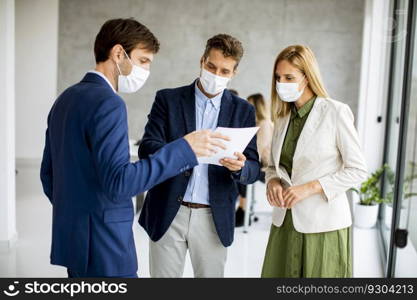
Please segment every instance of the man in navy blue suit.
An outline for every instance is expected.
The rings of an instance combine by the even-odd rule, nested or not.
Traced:
[[[148,28],[133,19],[116,19],[105,22],[96,38],[94,48],[96,63],[95,70],[88,72],[81,81],[65,90],[55,102],[49,114],[45,145],[40,175],[44,191],[53,206],[53,217],[51,263],[67,267],[69,277],[137,277],[137,261],[132,226],[134,215],[132,197],[198,164],[196,157],[209,155],[225,146],[218,140],[227,138],[209,131],[197,131],[167,143],[151,156],[130,164],[126,104],[115,92],[133,93],[142,87],[149,75],[150,65],[159,48],[159,42]]]
[[[151,277],[181,277],[183,273],[185,258],[188,249],[195,277],[223,277],[228,247],[233,241],[235,222],[235,203],[238,193],[236,183],[249,184],[257,181],[260,171],[260,165],[254,137],[243,153],[235,153],[236,159],[226,158],[219,161],[223,166],[202,164],[188,168],[184,172],[157,185],[148,192],[141,214],[139,222],[145,229],[150,237],[150,245],[149,252]],[[197,129],[214,130],[217,126],[238,128],[255,126],[255,116],[254,107],[246,101],[230,93],[226,88],[230,80],[236,73],[236,69],[243,54],[242,44],[235,38],[225,34],[219,34],[208,40],[205,51],[201,59],[201,70],[200,77],[188,86],[158,91],[153,105],[139,150],[139,157],[148,158],[167,144]]]

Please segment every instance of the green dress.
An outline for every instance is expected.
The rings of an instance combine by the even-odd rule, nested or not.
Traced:
[[[319,233],[301,233],[296,231],[293,224],[291,209],[288,209],[283,222],[282,226],[278,227],[272,224],[262,270],[262,277],[351,277],[352,269],[350,239],[350,227],[334,231]],[[298,110],[292,104],[290,121],[284,141],[280,159],[280,165],[284,167],[290,176],[292,172],[292,162],[298,139],[309,114],[315,102],[316,97],[313,97]]]

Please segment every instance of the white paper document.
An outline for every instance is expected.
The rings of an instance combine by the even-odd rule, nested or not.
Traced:
[[[238,159],[233,153],[238,152],[242,153],[257,132],[260,127],[239,128],[235,128],[217,127],[215,132],[219,132],[224,135],[229,137],[231,141],[220,140],[227,148],[226,150],[220,149],[220,151],[213,155],[209,157],[201,157],[197,159],[200,164],[212,164],[221,166],[218,160],[225,158],[229,158]]]

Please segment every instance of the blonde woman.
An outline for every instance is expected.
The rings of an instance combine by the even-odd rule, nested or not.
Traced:
[[[350,238],[351,215],[346,193],[348,189],[361,183],[367,176],[365,161],[361,150],[352,112],[346,104],[330,99],[323,84],[314,54],[307,46],[296,45],[285,48],[278,56],[273,67],[271,101],[271,110],[274,127],[270,161],[266,173],[268,202],[273,206],[273,219],[262,271],[262,277],[351,277],[351,261]]]
[[[272,134],[273,132],[273,125],[269,114],[267,108],[263,95],[259,93],[248,96],[247,101],[255,107],[256,117],[256,126],[260,127],[257,134],[257,147],[261,162],[262,168],[259,180],[265,183],[265,170],[267,166],[270,155]],[[236,227],[240,227],[244,225],[244,222],[247,190],[246,185],[238,184],[239,198],[239,204],[238,208],[236,212]]]

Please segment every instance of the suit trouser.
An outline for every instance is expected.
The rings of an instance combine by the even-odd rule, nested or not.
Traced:
[[[69,278],[88,278],[92,277],[109,278],[138,278],[137,274],[136,273],[128,275],[118,276],[104,276],[97,274],[85,273],[80,273],[71,269],[67,268],[68,279]]]
[[[222,245],[215,228],[211,208],[191,208],[181,205],[177,214],[167,231],[161,239],[156,242],[150,240],[149,251],[151,277],[182,277],[183,274],[187,249],[189,250],[192,265],[195,277],[223,277],[227,254],[227,248]]]

